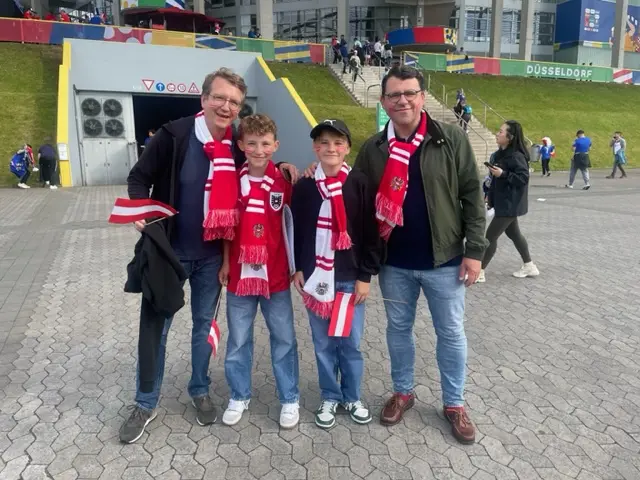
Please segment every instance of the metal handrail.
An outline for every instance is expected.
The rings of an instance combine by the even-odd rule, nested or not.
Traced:
[[[487,122],[487,111],[491,112],[501,119],[503,123],[507,121],[505,117],[499,113],[485,101],[481,98],[474,92],[470,90],[465,90],[465,94],[468,92],[484,106],[484,120],[483,125],[488,129]],[[445,101],[448,107],[449,103],[448,99],[450,93],[456,90],[457,95],[457,89],[450,89],[445,95]],[[524,140],[528,142],[530,147],[534,143],[525,135]]]
[[[366,88],[365,99],[365,108],[368,108],[369,94],[369,90],[374,87],[381,87],[381,84],[372,84],[374,85],[370,85]]]
[[[486,159],[490,158],[488,153],[489,149],[487,139],[479,132],[471,126],[469,122],[465,122],[463,119],[459,119],[458,124],[460,120],[465,123],[467,127],[467,132],[469,130],[479,137],[481,141],[485,143],[485,153],[484,158]],[[448,108],[443,99],[433,92],[428,90],[431,95],[442,105],[443,111],[443,121],[445,111],[450,111],[458,118],[453,109]],[[431,83],[431,76],[429,75],[428,85],[432,84]],[[443,92],[447,92],[444,89]]]

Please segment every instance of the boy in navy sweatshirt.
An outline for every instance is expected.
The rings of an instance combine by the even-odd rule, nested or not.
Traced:
[[[294,277],[294,285],[303,298],[308,311],[317,363],[322,402],[315,414],[315,422],[319,427],[327,429],[335,426],[335,416],[338,405],[342,405],[355,423],[364,424],[371,422],[371,415],[367,406],[361,401],[360,390],[363,373],[363,357],[359,349],[364,327],[364,304],[369,292],[371,276],[378,273],[381,260],[381,245],[375,213],[375,193],[369,190],[367,177],[361,172],[352,170],[344,161],[351,147],[351,137],[347,126],[341,120],[325,120],[310,131],[318,163],[314,178],[304,178],[295,185],[292,198],[295,262],[297,271]],[[336,380],[339,370],[341,381]]]

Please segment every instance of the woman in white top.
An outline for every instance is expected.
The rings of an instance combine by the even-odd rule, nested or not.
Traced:
[[[611,175],[610,175],[605,178],[611,179],[615,178],[615,175],[618,168],[621,172],[621,178],[626,178],[627,176],[623,166],[626,162],[626,157],[625,153],[626,147],[626,140],[622,136],[622,132],[616,131],[610,143],[610,146],[612,149],[614,157],[613,168]]]

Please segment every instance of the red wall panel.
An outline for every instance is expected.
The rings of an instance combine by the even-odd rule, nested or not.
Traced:
[[[22,20],[22,28],[23,42],[28,43],[32,43],[49,44],[53,25],[53,22],[28,20]]]
[[[22,21],[13,19],[4,18],[0,20],[0,41],[22,42],[21,25]]]
[[[311,62],[318,64],[324,64],[324,46],[317,44],[310,44],[309,46]]]
[[[498,59],[492,58],[474,57],[474,73],[479,74],[483,74],[500,75],[500,60]]]
[[[444,27],[415,27],[413,28],[415,43],[428,43],[443,44],[445,39],[444,31]]]

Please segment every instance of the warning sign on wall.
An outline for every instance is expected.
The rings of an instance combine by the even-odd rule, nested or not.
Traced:
[[[154,79],[141,79],[142,82],[147,92],[149,92],[156,86],[154,90],[160,93],[168,92],[169,93],[173,93],[177,91],[179,93],[200,94],[200,90],[195,82],[191,82],[190,86],[188,88],[186,83],[177,83],[173,82],[165,83],[161,81],[157,81]]]

